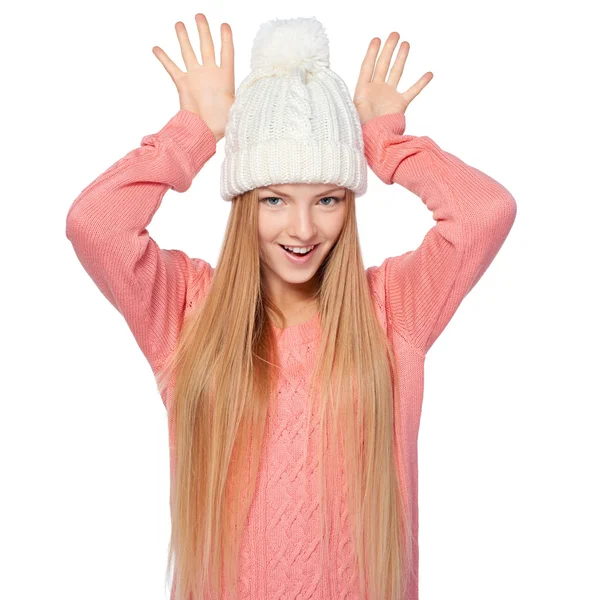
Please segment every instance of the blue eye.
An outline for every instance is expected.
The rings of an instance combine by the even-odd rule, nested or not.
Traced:
[[[342,201],[336,197],[324,197],[326,198],[321,198],[321,200],[329,200],[327,199],[335,200],[335,203],[326,204],[326,206],[332,206]]]
[[[268,197],[263,199],[260,201],[268,204],[271,206],[276,206],[276,204],[271,204],[267,201],[272,200],[280,200],[280,198],[274,197]]]
[[[333,206],[336,204],[340,203],[342,200],[336,197],[326,197],[319,199],[322,200],[335,200],[335,202],[333,203],[325,204],[322,206]],[[270,206],[278,206],[278,204],[274,204],[267,202],[270,200],[281,200],[281,198],[277,197],[266,197],[262,199],[261,198],[261,202],[267,203]]]

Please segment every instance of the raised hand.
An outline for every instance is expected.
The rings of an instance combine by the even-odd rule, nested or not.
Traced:
[[[187,72],[181,70],[159,46],[153,46],[152,51],[171,77],[179,93],[180,108],[191,111],[199,116],[211,130],[217,140],[221,139],[224,135],[230,109],[235,99],[234,68],[234,51],[231,27],[226,23],[221,23],[221,43],[220,66],[216,64],[214,46],[208,22],[204,14],[200,13],[195,15],[195,19],[199,35],[202,64],[198,62],[190,41],[184,24],[180,21],[175,24],[176,32]]]
[[[404,114],[409,104],[433,78],[433,72],[427,72],[411,87],[403,93],[398,92],[396,88],[402,75],[409,49],[409,44],[406,40],[401,44],[395,61],[387,79],[388,70],[393,52],[400,37],[397,32],[392,32],[389,36],[375,65],[381,40],[377,38],[372,38],[362,64],[353,100],[358,112],[361,125],[372,118],[386,114],[397,113]]]

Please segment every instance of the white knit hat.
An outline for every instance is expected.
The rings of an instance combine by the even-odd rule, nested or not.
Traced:
[[[275,19],[262,24],[254,40],[251,56],[251,72],[238,87],[225,130],[225,157],[221,167],[221,197],[227,201],[246,191],[271,184],[300,183],[330,183],[353,190],[356,196],[364,195],[367,187],[367,166],[359,117],[349,91],[343,80],[329,68],[329,50],[328,39],[321,23],[315,17],[299,18],[281,20]]]

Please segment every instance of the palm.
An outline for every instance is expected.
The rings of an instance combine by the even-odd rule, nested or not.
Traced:
[[[354,97],[354,103],[360,115],[380,115],[394,113],[404,113],[410,101],[387,83],[371,82],[356,89]]]
[[[353,99],[358,113],[361,125],[372,118],[386,114],[400,113],[404,114],[409,104],[433,78],[433,73],[429,72],[424,75],[409,89],[401,93],[397,89],[410,47],[408,42],[404,41],[400,46],[396,59],[388,75],[388,71],[392,55],[400,36],[395,31],[388,38],[381,54],[376,62],[380,39],[375,37],[371,42],[362,64]]]
[[[216,65],[207,64],[193,67],[181,78],[180,93],[180,102],[181,108],[187,108],[201,114],[213,114],[219,112],[223,114],[223,121],[220,125],[225,128],[226,116],[235,98],[235,92],[233,72],[228,71]],[[220,106],[223,110],[219,111]]]

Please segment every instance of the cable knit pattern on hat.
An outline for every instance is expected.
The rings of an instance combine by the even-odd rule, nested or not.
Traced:
[[[331,183],[353,190],[357,197],[363,195],[367,188],[367,167],[359,117],[346,84],[329,66],[329,46],[324,28],[316,18],[299,18],[269,21],[261,25],[253,44],[251,59],[251,72],[238,87],[225,132],[225,157],[221,166],[221,197],[227,201],[246,191],[271,184],[294,183]]]
[[[366,157],[371,168],[384,183],[400,185],[418,194],[436,221],[418,248],[389,258],[365,271],[379,322],[391,341],[400,375],[394,389],[396,455],[403,496],[411,516],[416,561],[409,577],[409,600],[418,600],[418,487],[417,442],[423,395],[424,357],[469,292],[487,270],[508,235],[516,215],[515,200],[501,184],[437,146],[430,138],[404,135],[405,117],[397,114],[374,118],[363,125]],[[82,265],[100,291],[121,314],[155,374],[175,347],[185,314],[194,309],[209,290],[214,269],[209,263],[179,250],[162,250],[146,229],[169,189],[184,193],[203,166],[216,152],[216,140],[207,125],[194,113],[179,110],[159,132],[142,138],[141,147],[129,152],[84,189],[68,210],[66,233]],[[329,600],[359,600],[358,574],[349,536],[345,487],[341,476],[330,476],[334,491],[326,511],[342,514],[341,529],[334,529],[323,572],[320,564],[316,469],[318,444],[316,424],[305,419],[306,387],[321,333],[318,312],[306,322],[278,331],[282,370],[269,410],[268,427],[255,495],[242,540],[239,582],[240,600],[320,599]],[[162,398],[168,417],[169,444],[172,448],[171,386]],[[306,466],[303,459],[305,435],[309,440]]]

